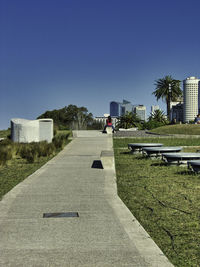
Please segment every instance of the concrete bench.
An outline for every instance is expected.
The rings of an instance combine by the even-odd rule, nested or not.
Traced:
[[[106,127],[106,133],[108,134],[112,134],[113,130],[112,127]]]
[[[142,153],[142,151],[143,147],[159,147],[163,146],[163,144],[155,143],[129,143],[128,145],[128,149],[130,149],[133,154]]]
[[[193,160],[200,160],[200,153],[189,153],[184,152],[180,153],[164,153],[162,154],[163,158],[164,161],[171,165],[187,166],[187,162]]]
[[[187,162],[188,166],[188,169],[194,171],[192,172],[200,173],[200,160],[192,160],[194,161],[189,161]]]
[[[101,153],[100,157],[102,164],[103,168],[106,169],[113,169],[115,167],[114,158],[114,152],[111,150],[103,150]]]
[[[144,155],[145,153],[148,157],[153,158],[160,158],[161,160],[162,156],[162,153],[173,153],[180,152],[182,149],[182,147],[173,147],[167,146],[169,147],[165,146],[161,146],[163,147],[143,147],[142,150]]]

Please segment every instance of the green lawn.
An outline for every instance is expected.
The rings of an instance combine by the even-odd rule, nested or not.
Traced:
[[[13,159],[9,162],[7,166],[1,167],[0,168],[0,199],[15,186],[19,183],[21,182],[27,177],[38,169],[43,165],[49,160],[53,157],[42,157],[38,159],[37,160],[37,161],[33,163],[26,163],[28,162],[24,159],[18,158]]]
[[[15,155],[14,158],[8,161],[7,165],[3,166],[0,165],[0,199],[9,191],[15,186],[19,183],[21,182],[27,177],[38,169],[52,158],[54,157],[54,155],[43,157],[38,157],[34,163],[28,163],[26,159],[22,159],[19,155]],[[67,134],[70,132],[68,131],[58,131],[58,135],[63,134]],[[56,152],[56,155],[60,150],[59,148]],[[70,143],[70,139],[65,142]]]
[[[132,155],[127,148],[127,143],[146,142],[152,142],[150,139],[136,139],[114,139],[114,145],[116,168],[118,190],[118,194],[127,206],[173,264],[180,267],[200,266],[200,255],[199,251],[200,239],[200,227],[199,223],[200,209],[200,176],[190,173],[186,167],[171,166],[167,166],[160,160],[145,159],[142,155]],[[153,139],[154,142],[161,142],[167,145],[200,145],[199,139]]]
[[[162,143],[163,145],[170,146],[200,146],[200,138],[177,138],[173,137],[157,138],[153,137],[155,138],[119,138],[114,139],[114,143],[117,143],[117,147],[120,148],[127,148],[127,144],[130,143]]]
[[[183,124],[179,125],[177,124],[175,125],[169,125],[156,128],[151,130],[151,132],[161,134],[177,134],[194,135],[200,135],[200,125],[194,124]]]

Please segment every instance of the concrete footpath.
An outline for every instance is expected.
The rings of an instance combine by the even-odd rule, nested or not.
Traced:
[[[74,133],[76,138],[60,153],[40,169],[19,184],[4,197],[0,203],[0,266],[21,266],[46,266],[75,266],[102,266],[126,266],[145,267],[149,266],[162,267],[168,267],[173,266],[159,249],[126,207],[117,195],[115,172],[114,168],[106,170],[99,167],[101,150],[112,150],[112,137],[97,131],[78,131]],[[78,212],[79,217],[42,218],[44,213],[58,213],[60,212]]]

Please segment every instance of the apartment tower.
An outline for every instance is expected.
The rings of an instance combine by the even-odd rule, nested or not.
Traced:
[[[186,78],[183,82],[183,86],[184,104],[184,122],[194,121],[195,118],[199,112],[199,105],[200,99],[198,98],[199,92],[199,82],[200,80],[195,77],[188,77],[190,78]]]
[[[136,107],[135,105],[134,112],[141,120],[145,121],[146,119],[146,106],[142,105],[137,105]]]

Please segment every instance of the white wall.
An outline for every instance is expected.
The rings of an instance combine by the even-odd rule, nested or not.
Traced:
[[[22,119],[16,118],[18,119],[11,119],[11,138],[13,142],[27,143],[34,142],[44,141],[51,142],[53,137],[53,120],[51,119],[30,120]]]

